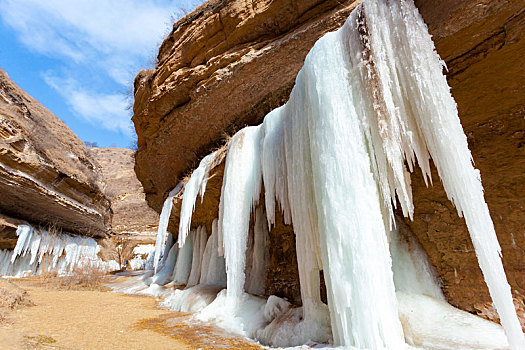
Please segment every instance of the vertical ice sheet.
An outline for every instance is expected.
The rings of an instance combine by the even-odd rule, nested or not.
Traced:
[[[179,249],[176,244],[173,244],[165,260],[164,264],[155,275],[151,277],[151,280],[146,284],[154,284],[163,285],[171,281],[174,270],[175,265],[179,254]]]
[[[159,263],[160,255],[164,248],[169,220],[173,206],[173,197],[179,193],[182,188],[182,183],[179,183],[169,194],[164,202],[159,220],[158,230],[156,240],[155,247],[155,251],[153,263],[154,272],[156,274]]]
[[[201,272],[201,265],[203,257],[204,250],[201,245],[206,243],[205,238],[203,241],[202,236],[206,237],[206,229],[204,226],[200,226],[196,231],[193,238],[193,249],[190,275],[188,279],[187,285],[188,287],[193,286],[199,283]]]
[[[190,274],[192,260],[193,246],[193,242],[195,235],[195,230],[186,240],[185,243],[179,250],[178,256],[171,280],[181,284],[186,284]],[[173,245],[176,246],[176,244]]]
[[[262,177],[260,155],[260,126],[255,127],[247,127],[237,133],[229,142],[223,181],[219,214],[219,232],[222,233],[227,275],[227,296],[233,302],[244,293],[245,275],[244,271],[245,265],[245,256],[251,211],[260,195]]]
[[[215,219],[212,224],[212,233],[208,240],[204,251],[201,271],[200,284],[216,285],[226,287],[226,275],[225,260],[223,256],[219,256],[218,243],[218,219]]]
[[[447,300],[444,296],[437,278],[433,267],[429,261],[427,255],[419,243],[413,236],[409,228],[402,222],[396,219],[396,229],[391,231],[390,251],[392,258],[392,267],[396,292],[402,292],[415,294],[426,295],[441,300]]]

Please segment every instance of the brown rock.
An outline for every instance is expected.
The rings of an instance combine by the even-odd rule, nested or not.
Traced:
[[[19,224],[26,224],[25,221],[15,219],[2,214],[0,214],[0,249],[13,249],[16,245],[17,240],[18,238],[16,234],[17,229]]]
[[[26,220],[34,224],[45,226],[55,226],[65,231],[96,237],[106,236],[105,224],[110,218],[109,202],[97,185],[98,169],[84,144],[63,122],[11,81],[6,73],[0,69],[0,192],[2,197],[0,203],[0,212],[15,218]]]
[[[173,29],[161,46],[158,57],[160,62],[154,70],[140,72],[135,81],[135,100],[133,121],[138,134],[138,151],[136,155],[136,172],[144,187],[148,202],[158,212],[168,191],[213,147],[220,145],[225,133],[233,133],[247,124],[258,124],[269,111],[286,102],[297,73],[302,65],[305,56],[318,38],[328,31],[338,29],[358,2],[333,0],[326,1],[316,0],[300,1],[280,0],[251,2],[245,1],[213,1],[206,4],[175,24]]]
[[[308,1],[296,2],[283,0],[251,2],[239,0],[208,2],[176,24],[160,48],[156,69],[140,72],[135,81],[134,123],[139,137],[136,172],[144,186],[149,204],[158,211],[168,191],[197,164],[198,160],[223,141],[225,133],[232,133],[247,125],[259,124],[267,112],[285,102],[306,54],[317,39],[328,31],[338,28],[357,3],[350,1]],[[525,187],[524,169],[525,121],[524,99],[525,1],[453,0],[438,1],[416,0],[417,5],[434,38],[437,50],[448,66],[448,79],[477,168],[481,171],[486,197],[502,248],[504,264],[518,307],[522,307],[525,293],[525,213],[524,209]],[[448,200],[434,172],[434,187],[426,189],[420,173],[412,176],[416,212],[414,221],[409,224],[436,268],[450,302],[466,310],[495,319],[488,294],[464,223]]]
[[[144,192],[142,186],[136,177],[134,170],[134,151],[129,149],[115,148],[90,148],[89,152],[100,166],[101,172],[101,187],[111,203],[111,207],[113,214],[111,224],[111,231],[118,234],[131,234],[136,237],[139,235],[151,238],[155,235],[158,225],[159,215],[146,204]]]

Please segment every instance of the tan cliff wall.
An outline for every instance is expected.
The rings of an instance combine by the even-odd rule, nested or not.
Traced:
[[[224,135],[233,133],[246,125],[258,124],[268,111],[286,102],[296,75],[308,51],[321,35],[340,27],[357,2],[349,1],[252,1],[210,1],[177,23],[160,48],[156,69],[140,72],[135,81],[134,123],[139,137],[135,171],[144,186],[148,203],[159,212],[168,191],[195,167],[200,159],[215,147],[224,143]],[[447,76],[477,168],[481,171],[486,197],[502,248],[504,264],[518,307],[522,308],[525,292],[525,213],[524,209],[525,191],[525,154],[525,109],[522,104],[525,99],[525,60],[522,54],[525,50],[525,1],[451,0],[440,1],[416,0],[417,5],[433,36],[438,52],[448,65]],[[443,284],[445,294],[451,303],[465,310],[495,319],[487,289],[483,281],[464,221],[449,202],[434,172],[434,186],[427,189],[419,172],[412,175],[415,209],[414,221],[407,223],[428,254]],[[272,256],[272,283],[282,295],[297,286],[293,263],[283,269],[282,261],[293,256],[289,227],[271,233],[285,238]],[[212,210],[200,209],[197,204],[195,224],[210,224],[217,213]],[[202,207],[216,208],[212,203]],[[176,216],[171,225],[176,227]]]
[[[0,69],[0,213],[5,216],[4,223],[0,222],[0,235],[12,235],[13,223],[25,220],[32,224],[45,227],[52,226],[63,231],[95,237],[106,237],[106,225],[110,220],[111,214],[109,202],[98,185],[99,169],[84,144],[62,121],[25,92],[12,81],[4,71]],[[7,217],[16,219],[10,221]]]
[[[99,184],[110,201],[113,214],[111,222],[111,232],[118,234],[130,234],[137,238],[142,237],[150,240],[154,243],[154,238],[158,225],[159,215],[147,205],[144,192],[141,184],[138,180],[134,171],[134,151],[129,149],[117,148],[90,148],[89,152],[100,166],[101,174],[101,180]]]

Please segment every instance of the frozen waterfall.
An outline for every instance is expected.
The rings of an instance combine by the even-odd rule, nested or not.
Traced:
[[[200,311],[200,319],[213,320],[229,329],[239,327],[241,334],[256,335],[273,345],[296,345],[317,337],[330,325],[334,345],[359,349],[403,349],[407,344],[433,348],[505,348],[507,344],[500,327],[454,308],[446,303],[423,249],[407,250],[399,239],[394,214],[396,203],[400,204],[403,214],[411,218],[414,210],[409,175],[417,163],[429,185],[431,181],[430,164],[432,158],[448,196],[466,221],[479,262],[511,349],[525,349],[525,341],[514,307],[510,288],[503,269],[500,249],[484,197],[479,173],[475,168],[450,90],[443,72],[444,64],[436,52],[427,28],[412,1],[366,0],[354,10],[342,28],[321,38],[307,56],[287,103],[266,115],[262,125],[243,128],[229,141],[217,222],[213,222],[211,236],[206,239],[201,228],[190,234],[191,218],[198,192],[203,193],[213,154],[205,158],[191,177],[184,194],[178,238],[181,249],[177,258],[173,245],[161,274],[182,283],[189,278],[188,286],[167,298],[174,309]],[[282,299],[272,296],[267,301],[249,294],[264,294],[268,228],[274,226],[278,209],[283,211],[285,222],[294,228],[303,306],[295,309]],[[163,245],[174,190],[167,199],[162,212],[155,258],[155,272]],[[322,269],[325,278],[328,306],[321,302],[319,273]],[[203,296],[194,308],[187,303],[198,295]],[[408,310],[432,310],[431,316]],[[254,230],[250,233],[251,216],[255,209]],[[208,285],[221,286],[226,282],[226,292]],[[261,219],[264,204],[267,224]],[[264,201],[259,200],[264,185]]]

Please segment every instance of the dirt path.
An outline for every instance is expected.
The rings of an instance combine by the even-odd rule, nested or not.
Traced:
[[[25,307],[12,311],[8,316],[9,322],[0,325],[0,349],[152,349],[190,349],[193,348],[172,337],[143,327],[136,326],[150,319],[154,319],[167,316],[167,312],[156,308],[154,298],[132,296],[101,291],[56,290],[42,286],[35,286],[30,283],[21,281],[15,283],[28,291],[29,295],[35,306]]]

